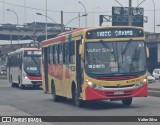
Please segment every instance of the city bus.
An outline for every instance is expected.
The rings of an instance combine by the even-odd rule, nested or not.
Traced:
[[[83,106],[87,103],[84,102],[91,102],[101,100],[108,100],[112,101],[119,100],[125,105],[131,105],[133,97],[147,97],[148,93],[148,85],[146,69],[146,58],[148,54],[145,42],[144,32],[142,28],[138,27],[126,26],[104,26],[106,27],[88,28],[84,28],[76,29],[72,31],[62,33],[55,37],[41,42],[42,52],[42,85],[44,92],[51,94],[54,101],[56,102],[65,99],[72,99],[74,104],[78,106]]]
[[[10,82],[12,87],[19,87],[23,89],[26,87],[38,87],[42,86],[41,66],[41,50],[37,48],[21,48],[9,53],[8,52],[7,67],[7,77],[9,81]]]

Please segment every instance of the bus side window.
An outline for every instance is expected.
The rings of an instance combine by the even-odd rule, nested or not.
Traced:
[[[55,46],[53,44],[52,48],[52,52],[53,54],[52,53],[53,59],[53,64],[55,64]]]
[[[14,56],[13,61],[13,66],[16,66],[16,56],[14,54],[13,58]]]
[[[50,47],[51,46],[47,47],[47,52],[48,54],[47,53],[48,57],[48,64],[50,64]]]
[[[68,64],[69,62],[69,43],[65,43],[65,63]]]
[[[63,62],[63,52],[62,54],[63,50],[63,44],[59,44],[58,47],[58,53],[59,59],[58,57],[59,61],[58,59],[59,64],[62,64]]]
[[[73,41],[69,43],[69,48],[70,46],[69,53],[69,60],[70,64],[75,64],[75,42]]]
[[[63,45],[63,64],[65,64],[65,43],[61,45]]]
[[[50,60],[50,62],[49,60],[50,64],[53,64],[53,53],[52,46],[49,47],[49,53],[50,51],[49,55],[50,59],[49,57]]]
[[[22,68],[22,55],[20,53],[19,58],[20,58],[19,63],[20,63],[19,66],[21,70]]]
[[[55,45],[55,49],[54,54],[55,64],[58,64],[58,45]]]

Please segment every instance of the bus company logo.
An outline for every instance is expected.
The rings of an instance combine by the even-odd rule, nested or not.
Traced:
[[[12,122],[11,119],[11,117],[2,117],[2,122]]]

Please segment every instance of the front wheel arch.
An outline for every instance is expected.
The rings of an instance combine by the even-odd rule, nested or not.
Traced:
[[[79,107],[83,107],[84,105],[84,101],[80,99],[79,99],[76,85],[73,81],[72,84],[72,98],[73,104]]]

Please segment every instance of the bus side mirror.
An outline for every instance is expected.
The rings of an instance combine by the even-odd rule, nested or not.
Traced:
[[[146,55],[148,59],[149,57],[149,50],[147,46],[146,48]]]
[[[79,47],[79,53],[83,58],[84,52],[84,46],[81,44]]]
[[[82,39],[82,44],[80,44],[79,49],[79,53],[83,59],[84,53],[84,39]]]

